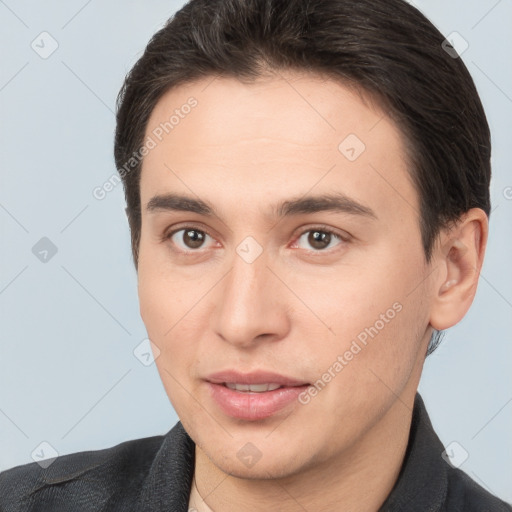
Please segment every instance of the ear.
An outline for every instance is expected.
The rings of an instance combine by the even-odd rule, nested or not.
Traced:
[[[434,283],[433,303],[431,308],[430,325],[437,330],[443,330],[453,326],[461,320],[467,312],[473,301],[475,295],[488,237],[488,218],[485,212],[478,208],[473,208],[464,214],[459,220],[454,227],[441,231],[436,250],[435,258],[438,269]]]

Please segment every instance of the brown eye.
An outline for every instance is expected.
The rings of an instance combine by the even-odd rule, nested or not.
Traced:
[[[324,249],[329,246],[331,239],[331,234],[326,232],[318,231],[314,230],[309,232],[308,241],[312,248],[319,249]]]
[[[185,230],[183,234],[183,240],[186,245],[191,248],[196,248],[200,247],[203,243],[206,235],[202,232],[197,230]]]
[[[303,232],[296,242],[298,247],[315,252],[319,252],[328,249],[330,249],[346,241],[339,235],[326,229],[310,229]]]
[[[172,242],[176,244],[180,250],[186,251],[192,249],[197,249],[202,247],[207,237],[210,238],[208,234],[203,231],[193,228],[186,228],[184,229],[177,230],[170,234],[169,238],[170,238]]]

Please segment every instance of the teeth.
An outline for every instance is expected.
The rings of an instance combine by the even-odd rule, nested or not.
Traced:
[[[260,393],[262,392],[271,391],[277,389],[281,387],[281,385],[273,383],[263,384],[247,384],[229,383],[225,383],[225,386],[233,390],[247,392],[247,391]]]

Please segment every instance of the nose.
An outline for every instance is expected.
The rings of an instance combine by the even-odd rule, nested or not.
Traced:
[[[224,341],[241,348],[248,349],[264,342],[273,342],[285,337],[290,327],[290,319],[288,314],[290,308],[286,301],[290,301],[289,292],[287,296],[285,287],[268,267],[265,251],[254,261],[249,263],[235,253],[233,259],[233,265],[223,280],[223,285],[218,287],[218,304],[215,310],[213,321],[215,331]]]

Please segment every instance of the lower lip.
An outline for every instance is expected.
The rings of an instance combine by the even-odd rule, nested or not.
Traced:
[[[208,387],[212,397],[224,413],[229,416],[239,419],[248,420],[259,420],[272,416],[286,407],[295,401],[298,401],[298,397],[304,390],[308,388],[308,385],[292,387],[282,387],[275,390],[260,393],[236,391],[228,388],[224,385],[207,382]]]

